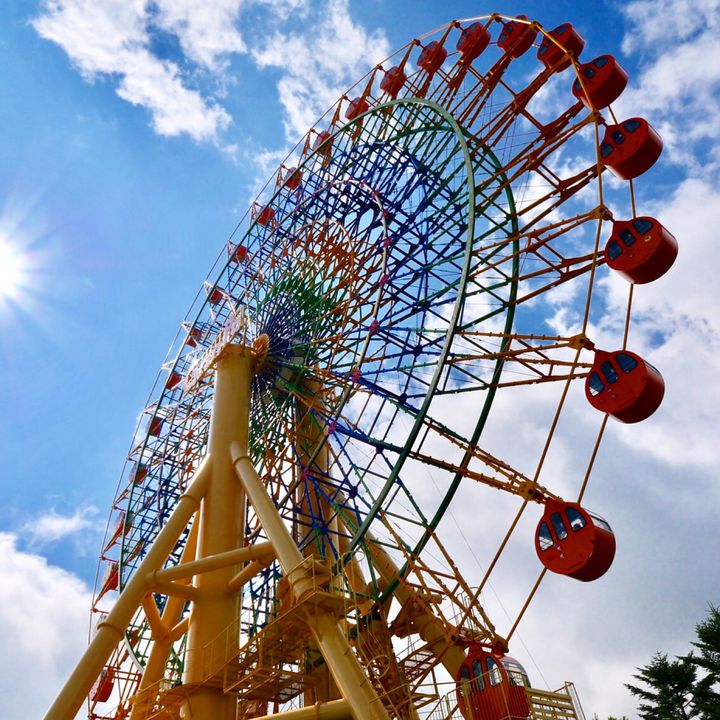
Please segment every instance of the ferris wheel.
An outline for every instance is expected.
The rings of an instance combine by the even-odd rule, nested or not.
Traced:
[[[575,712],[571,691],[535,693],[521,665],[507,655],[513,634],[546,570],[586,582],[607,572],[616,550],[611,525],[581,504],[607,418],[632,423],[648,418],[660,405],[665,387],[660,372],[628,346],[633,287],[660,278],[674,262],[678,243],[657,219],[637,214],[632,183],[659,158],[663,142],[645,118],[616,118],[610,107],[627,85],[628,75],[610,54],[580,61],[584,41],[568,22],[550,31],[533,21],[494,15],[451,23],[411,43],[377,66],[343,96],[293,150],[235,230],[186,317],[153,389],[121,479],[101,557],[92,617],[99,628],[84,659],[47,717],[72,718],[86,696],[90,718],[249,718],[292,712],[295,717],[413,718],[431,716],[486,720],[541,717],[540,706]],[[490,504],[500,491],[518,499],[484,577],[468,582],[438,526],[461,485],[471,485]],[[540,575],[515,622],[503,627],[483,609],[483,592],[523,513],[534,506],[539,519],[534,539]],[[553,417],[532,464],[504,456],[483,436],[496,401],[552,388]],[[566,404],[579,392],[598,421],[585,466],[563,494],[542,472]],[[612,347],[596,347],[590,332],[604,307],[595,285],[610,272],[629,280],[625,326]],[[565,309],[573,332],[553,335],[551,318]],[[604,184],[607,169],[626,183]]]

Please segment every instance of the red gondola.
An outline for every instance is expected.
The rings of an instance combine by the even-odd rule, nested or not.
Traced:
[[[597,350],[591,371],[587,378],[585,388],[586,396],[591,405],[599,411],[607,413],[621,422],[628,423],[640,422],[654,413],[662,402],[665,387],[663,379],[658,370],[634,353],[624,350],[611,353]]]
[[[231,263],[235,264],[239,264],[245,261],[249,252],[245,246],[228,242],[228,257]]]
[[[190,347],[197,347],[197,342],[201,336],[201,332],[198,328],[194,327],[187,328],[187,324],[185,326],[188,331],[186,339],[186,344]]]
[[[275,213],[271,207],[267,206],[261,208],[255,205],[253,208],[252,216],[255,221],[262,226],[268,226],[274,221]]]
[[[617,125],[608,125],[600,148],[601,162],[612,170],[614,174],[622,179],[628,180],[637,177],[648,170],[660,156],[663,146],[661,138],[645,119],[639,118],[632,118]]]
[[[418,60],[418,66],[429,74],[433,74],[441,67],[448,55],[447,51],[439,41],[432,41],[426,46],[424,46],[422,51]]]
[[[612,233],[604,250],[608,266],[633,283],[642,284],[654,281],[666,273],[673,264],[677,256],[678,250],[677,240],[657,219],[643,216],[627,221],[614,221]]]
[[[538,32],[536,28],[532,23],[522,22],[517,22],[517,20],[528,20],[527,16],[523,15],[519,15],[516,20],[510,20],[502,23],[503,29],[498,39],[497,44],[503,51],[506,54],[513,58],[517,58],[524,54],[534,43]]]
[[[161,432],[163,423],[162,419],[156,416],[151,419],[148,430],[148,434],[155,437],[159,436]]]
[[[143,550],[145,546],[145,541],[141,538],[129,551],[126,556],[126,562],[129,562],[138,557]]]
[[[488,648],[478,643],[474,643],[469,646],[466,660],[462,664],[456,679],[456,690],[459,709],[466,720],[528,720],[530,709],[524,687],[530,686],[527,674],[519,663],[496,648]]]
[[[117,518],[114,534],[115,538],[122,536],[125,536],[132,526],[133,514],[129,513],[121,512]]]
[[[133,467],[130,473],[130,480],[134,485],[138,485],[142,484],[144,480],[147,476],[147,465],[139,463],[134,463]]]
[[[91,689],[90,697],[93,702],[106,702],[109,698],[112,692],[114,685],[115,672],[113,667],[106,667],[101,672]]]
[[[477,58],[486,48],[490,41],[490,33],[480,22],[476,22],[462,29],[461,35],[456,45],[456,49],[460,52],[464,61],[468,63]]]
[[[602,55],[589,62],[580,65],[579,72],[582,78],[582,85],[578,77],[574,82],[572,88],[573,95],[580,100],[588,107],[592,106],[595,110],[605,108],[615,101],[626,87],[628,80],[628,74],[612,55]]]
[[[216,288],[208,289],[208,300],[210,304],[215,305],[219,305],[223,299],[223,295],[220,289]]]
[[[110,549],[117,539],[124,535],[127,531],[125,527],[125,513],[123,512],[118,515],[115,527],[113,533],[110,537],[103,551],[106,552]]]
[[[386,72],[380,84],[380,89],[388,94],[393,99],[395,99],[407,80],[406,74],[401,66],[394,66]]]
[[[565,22],[549,32],[550,37],[544,36],[536,55],[546,67],[560,73],[571,65],[571,58],[577,59],[585,44],[584,39],[576,32],[571,24]]]
[[[108,563],[101,581],[101,587],[96,599],[97,603],[105,593],[117,589],[119,581],[118,566],[118,562],[112,561]]]
[[[169,376],[165,386],[167,390],[171,390],[178,386],[182,379],[180,375],[175,372],[171,372]]]
[[[294,190],[298,188],[302,180],[302,172],[294,167],[289,169],[283,181],[284,186],[290,190]]]
[[[312,146],[313,151],[317,151],[327,159],[330,155],[332,148],[333,140],[329,131],[325,130],[318,133]]]
[[[346,119],[353,120],[369,109],[368,103],[364,97],[360,96],[351,100],[345,114]]]
[[[536,552],[543,565],[552,572],[565,575],[581,581],[592,581],[602,576],[610,567],[614,558],[616,546],[615,537],[609,525],[605,520],[581,507],[578,503],[560,502],[550,499],[546,501],[544,513],[537,527],[535,539]]]
[[[124,514],[125,515],[124,519],[122,532],[123,536],[127,535],[127,534],[131,529],[133,525],[134,519],[134,513],[129,511]]]

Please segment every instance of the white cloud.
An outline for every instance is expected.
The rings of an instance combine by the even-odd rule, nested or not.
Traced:
[[[250,194],[253,198],[258,197],[267,186],[274,188],[274,180],[276,172],[282,163],[285,162],[287,168],[299,164],[299,160],[287,157],[291,148],[283,147],[277,150],[271,150],[264,148],[250,153],[250,159],[256,169],[255,180],[251,189]]]
[[[124,76],[117,90],[119,96],[132,104],[146,107],[152,112],[153,128],[159,135],[174,136],[186,133],[198,141],[215,139],[220,131],[226,129],[232,121],[230,115],[218,105],[208,104],[199,92],[187,89],[183,84],[176,64],[166,61],[159,61],[146,51],[138,50],[127,54],[123,62],[123,70]]]
[[[285,127],[288,138],[294,140],[303,133],[331,106],[353,81],[357,80],[374,65],[389,54],[387,39],[382,31],[368,32],[351,18],[347,0],[329,0],[321,15],[322,20],[318,22],[312,33],[290,34],[277,31],[259,48],[251,51],[259,68],[278,67],[284,72],[278,82],[279,97],[285,111]]]
[[[88,588],[75,576],[57,567],[48,564],[45,558],[17,550],[15,535],[0,532],[0,574],[4,580],[0,584],[0,636],[7,651],[2,653],[0,659],[0,694],[2,698],[3,716],[6,720],[23,720],[44,715],[84,649],[86,642],[91,595]]]
[[[290,17],[297,17],[301,19],[307,18],[313,4],[316,0],[240,0],[241,4],[244,9],[254,7],[268,11],[268,21],[277,25],[282,24],[287,21]]]
[[[720,261],[720,250],[715,237],[720,221],[720,193],[711,171],[702,178],[690,177],[662,194],[650,177],[640,179],[635,188],[640,198],[654,192],[654,199],[639,202],[638,213],[657,216],[680,241],[677,264],[660,281],[636,287],[629,347],[659,366],[668,384],[665,399],[656,415],[632,427],[609,421],[584,504],[606,516],[616,532],[618,551],[612,569],[596,583],[586,584],[548,574],[520,627],[522,638],[514,637],[510,652],[527,664],[534,684],[543,687],[535,662],[552,689],[566,679],[575,681],[588,718],[593,714],[635,717],[636,702],[622,684],[658,650],[674,654],[688,653],[694,624],[703,618],[707,602],[717,602],[718,568],[697,557],[700,546],[704,557],[715,557],[719,551],[715,515],[720,497],[716,476],[720,357],[720,301],[714,271]],[[552,385],[499,392],[481,443],[530,475],[549,427],[553,408]],[[572,389],[540,481],[569,498],[577,491],[602,416],[588,408],[580,382]],[[498,546],[514,512],[509,501],[483,488],[463,486],[451,509],[481,566],[485,565]],[[538,509],[530,507],[493,576],[493,588],[511,616],[519,610],[535,576],[531,545]],[[621,341],[629,284],[612,273],[597,289],[597,299],[607,303],[608,312],[589,336],[611,350]],[[480,576],[469,553],[461,547],[454,558],[470,583]],[[490,595],[482,601],[503,632],[507,627],[502,606]],[[572,321],[573,298],[565,297],[556,321]],[[686,121],[684,113],[668,113],[666,122],[678,133]],[[443,540],[454,537],[444,517]],[[455,405],[455,414],[475,412]]]
[[[623,6],[622,11],[630,22],[630,26],[623,40],[623,50],[628,53],[664,45],[670,38],[683,42],[699,31],[716,28],[719,23],[720,0],[636,0]],[[672,32],[669,32],[668,19],[672,18]]]
[[[212,70],[218,70],[222,58],[232,52],[241,53],[246,51],[246,46],[236,27],[243,0],[215,0],[211,3],[200,3],[196,0],[160,0],[155,3],[156,13],[155,21],[159,27],[177,36],[184,52],[188,58]]]
[[[150,51],[149,17],[146,0],[45,0],[41,14],[32,22],[39,35],[61,46],[85,78],[91,80],[104,76],[118,77],[117,94],[130,103],[144,107],[150,111],[154,130],[160,135],[175,136],[185,133],[198,141],[215,140],[220,132],[229,126],[231,118],[223,108],[202,96],[200,92],[188,87],[177,64],[157,57]],[[213,35],[222,19],[231,21],[231,8],[227,5],[204,13],[200,4],[194,2],[196,14],[192,21],[184,20],[183,11],[190,12],[189,2],[173,11],[159,15],[160,20],[178,34],[182,47],[195,58],[215,69],[221,53],[242,50],[239,40],[229,29],[218,35]]]
[[[631,84],[616,105],[621,115],[628,116],[642,112],[660,132],[666,145],[667,157],[673,162],[694,171],[711,161],[716,169],[720,166],[717,154],[709,153],[706,148],[699,154],[695,143],[720,138],[720,127],[714,120],[720,111],[720,46],[717,42],[717,34],[720,27],[720,0],[637,0],[624,6],[623,12],[631,24],[622,45],[626,52],[642,51],[652,58],[637,78],[631,78]],[[668,32],[668,18],[672,18],[672,32]]]
[[[27,540],[31,546],[45,545],[89,529],[97,529],[97,521],[98,509],[91,505],[84,505],[70,515],[63,515],[52,509],[45,513],[24,523],[18,532]]]
[[[308,0],[218,0],[212,3],[196,0],[45,0],[32,24],[42,37],[60,45],[86,80],[111,79],[120,98],[150,111],[153,130],[163,136],[188,135],[197,141],[210,141],[220,144],[219,135],[233,123],[229,112],[216,100],[234,80],[229,70],[231,58],[248,52],[248,43],[239,28],[262,39],[263,45],[251,52],[259,68],[278,67],[284,71],[278,83],[279,96],[286,112],[286,129],[295,138],[302,133],[329,107],[349,84],[387,54],[387,42],[382,31],[369,33],[351,18],[347,0],[330,0],[312,8]],[[159,55],[155,44],[164,42],[163,34],[175,39],[180,49],[172,59]],[[294,16],[309,20],[300,33],[289,33],[282,30]],[[203,89],[203,80],[215,80],[215,93]]]
[[[666,397],[656,415],[638,427],[612,427],[629,445],[642,448],[658,461],[666,465],[702,468],[712,467],[717,457],[717,440],[707,429],[716,425],[715,417],[720,406],[720,390],[715,379],[720,372],[720,303],[714,269],[720,262],[720,248],[716,241],[716,229],[720,224],[720,194],[715,186],[705,180],[687,179],[670,196],[641,207],[641,214],[655,215],[678,238],[679,252],[676,262],[667,275],[652,284],[636,286],[633,303],[633,323],[630,334],[630,349],[636,349],[660,369],[666,380]],[[606,284],[610,318],[624,316],[628,289],[627,282],[612,274]],[[697,479],[704,483],[702,473]]]

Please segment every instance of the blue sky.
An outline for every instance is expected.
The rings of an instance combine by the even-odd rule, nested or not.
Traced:
[[[647,214],[657,214],[680,241],[680,259],[669,275],[637,295],[638,331],[665,374],[669,394],[659,414],[638,429],[610,426],[600,469],[606,480],[594,497],[614,523],[619,539],[617,568],[591,588],[562,584],[540,596],[526,622],[525,643],[552,685],[575,679],[587,712],[634,716],[633,704],[621,683],[656,650],[685,653],[694,623],[702,619],[708,602],[720,603],[718,463],[720,296],[714,270],[718,266],[720,93],[719,0],[633,0],[629,2],[411,2],[407,0],[221,0],[208,9],[199,0],[147,3],[142,0],[56,0],[48,3],[7,0],[0,7],[0,235],[5,266],[16,263],[21,273],[11,278],[0,266],[0,483],[5,501],[0,506],[1,557],[0,630],[14,648],[0,660],[0,703],[8,720],[42,714],[82,647],[95,560],[133,430],[175,331],[223,244],[279,160],[318,114],[384,55],[449,20],[494,12],[530,14],[548,28],[569,20],[587,40],[584,58],[608,52],[619,56],[632,81],[620,101],[621,114],[647,116],[666,141],[664,156],[637,191]],[[622,305],[615,285],[605,287],[610,307]]]

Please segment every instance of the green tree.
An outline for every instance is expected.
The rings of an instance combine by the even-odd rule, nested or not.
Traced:
[[[656,653],[648,665],[640,668],[634,678],[642,683],[645,687],[626,684],[631,693],[640,699],[638,714],[645,720],[689,720],[700,717],[694,701],[696,686],[697,666],[688,658],[678,658],[671,662],[665,653]]]
[[[691,654],[684,659],[688,661],[700,670],[700,678],[697,682],[694,692],[694,703],[701,720],[720,720],[720,609],[710,604],[708,619],[696,625],[697,641],[691,643],[698,650],[700,654]]]

